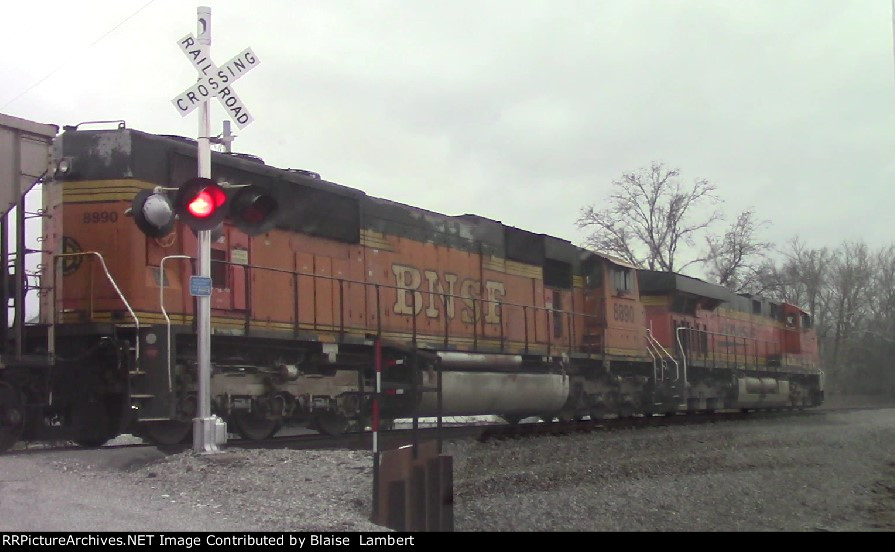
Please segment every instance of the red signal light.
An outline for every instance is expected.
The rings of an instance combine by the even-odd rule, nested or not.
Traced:
[[[226,218],[228,210],[228,200],[226,192],[219,184],[208,178],[194,178],[179,186],[175,200],[175,211],[186,224],[195,231],[210,230],[218,225]]]
[[[217,209],[226,202],[226,195],[222,189],[218,187],[208,187],[201,190],[187,205],[187,209],[191,215],[198,218],[205,219],[213,215]]]

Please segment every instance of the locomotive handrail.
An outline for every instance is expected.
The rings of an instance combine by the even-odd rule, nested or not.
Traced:
[[[160,276],[159,280],[160,284],[160,289],[159,294],[161,311],[166,321],[167,333],[167,350],[166,354],[167,358],[168,388],[168,392],[173,392],[171,357],[171,322],[164,305],[164,292],[165,288],[164,284],[165,280],[164,264],[166,260],[175,258],[193,260],[193,258],[187,255],[169,255],[161,259],[159,268]]]
[[[707,336],[729,338],[735,340],[734,357],[734,364],[737,365],[738,361],[738,357],[737,350],[741,344],[744,348],[744,365],[748,366],[748,360],[747,341],[756,344],[755,350],[753,356],[755,369],[758,368],[759,349],[757,344],[764,344],[765,354],[765,363],[769,353],[768,348],[768,344],[775,345],[775,351],[770,354],[780,354],[779,347],[779,343],[774,341],[719,332],[715,332],[694,328],[689,328],[685,326],[681,326],[676,330],[685,330],[691,334],[699,335],[703,334]],[[729,363],[730,352],[729,351],[730,345],[728,341],[725,345],[727,351],[725,354],[728,359],[724,362]],[[678,346],[683,355],[686,349],[678,336]],[[714,365],[715,347],[715,343],[713,338],[711,349]],[[740,344],[736,343],[736,339],[742,339],[744,343]],[[708,352],[703,350],[703,356],[708,356]]]
[[[718,336],[736,339],[743,338],[744,354],[744,363],[748,368],[748,355],[747,340],[757,343],[772,343],[768,341],[722,333],[681,326],[675,329],[676,337],[678,348],[682,358],[684,382],[683,383],[683,399],[687,400],[687,357],[686,350],[681,340],[681,331],[701,333],[707,335]],[[738,347],[735,341],[734,358],[734,367],[738,367],[737,349]],[[756,370],[758,366],[758,349],[756,346],[754,355]],[[729,341],[726,344],[727,350],[725,363],[729,363]],[[714,347],[711,348],[714,356]]]
[[[657,381],[657,357],[654,353],[652,349],[651,344],[647,338],[647,349],[646,347],[648,353],[652,359],[653,365],[653,378],[654,382]]]
[[[480,305],[494,304],[500,313],[499,331],[500,349],[505,351],[505,337],[506,307],[522,309],[524,329],[524,350],[527,354],[530,349],[528,311],[542,312],[548,316],[546,323],[546,344],[548,357],[552,352],[554,329],[549,321],[549,314],[567,316],[565,338],[569,355],[574,349],[575,322],[572,317],[600,319],[599,315],[535,305],[527,305],[513,302],[466,296],[450,293],[411,289],[399,286],[287,269],[212,259],[210,263],[217,263],[229,266],[246,267],[246,280],[250,270],[258,270],[289,275],[293,278],[295,330],[297,332],[299,317],[298,307],[299,295],[297,291],[299,277],[326,280],[339,283],[339,316],[338,329],[340,337],[344,337],[345,330],[344,297],[344,283],[362,286],[365,290],[374,289],[376,296],[376,336],[382,335],[381,316],[381,289],[404,291],[410,293],[411,311],[411,343],[416,344],[418,336],[417,308],[420,307],[416,297],[417,293],[441,297],[441,302],[445,307],[449,299],[471,302],[471,322],[467,322],[473,329],[473,350],[478,350],[479,337],[485,337],[485,317],[479,315]],[[445,316],[444,347],[449,345],[449,318]],[[251,301],[249,285],[245,285],[246,309],[250,309]],[[245,326],[246,333],[250,328],[250,316],[247,312]],[[174,255],[165,258],[179,257],[194,260],[195,257]]]
[[[652,346],[661,361],[663,365],[663,371],[666,364],[664,358],[662,358],[662,352],[670,360],[674,363],[676,370],[675,382],[680,380],[680,367],[678,361],[658,342],[652,334],[651,328],[646,328],[647,341],[648,345],[648,352],[651,345]],[[655,374],[655,367],[654,370],[654,380],[656,379]],[[650,352],[651,356],[654,353]],[[663,375],[663,381],[664,379],[664,373]]]
[[[472,308],[473,348],[478,349],[479,323],[484,324],[484,319],[478,316],[477,303],[486,304],[493,303],[504,313],[503,307],[517,307],[523,309],[526,336],[525,349],[528,349],[527,335],[528,331],[527,310],[541,311],[547,314],[552,313],[569,316],[568,324],[569,329],[568,342],[569,352],[573,347],[573,329],[571,317],[575,316],[588,318],[599,319],[598,315],[533,305],[527,305],[505,301],[491,300],[475,297],[468,297],[450,293],[413,290],[404,287],[387,284],[369,282],[306,272],[256,265],[248,265],[221,260],[212,260],[212,262],[286,274],[340,282],[340,286],[345,283],[358,285],[368,288],[372,286],[376,291],[377,307],[377,335],[381,335],[380,296],[379,290],[383,288],[398,291],[406,291],[411,292],[411,305],[412,312],[416,313],[417,304],[415,292],[441,296],[443,305],[449,299],[468,300],[472,302]],[[411,319],[411,340],[415,344],[417,336],[417,330],[416,314]],[[548,355],[552,345],[552,333],[548,327],[547,336]],[[341,305],[340,308],[340,333],[344,333],[344,317]],[[501,316],[500,330],[503,334],[503,322],[505,318]],[[343,294],[340,290],[340,300],[343,300]],[[505,339],[501,337],[501,348]]]
[[[683,384],[681,387],[682,399],[686,402],[688,399],[688,392],[687,385],[688,387],[687,374],[687,357],[680,338],[681,330],[690,330],[690,328],[684,327],[678,327],[676,330],[676,339],[681,353],[683,368]]]
[[[676,358],[666,349],[662,346],[651,332],[649,336],[652,341],[657,348],[674,364],[675,368],[675,377],[674,382],[679,381],[681,376],[680,373],[680,365]]]
[[[140,353],[140,341],[139,337],[140,323],[138,318],[112,276],[109,271],[103,257],[99,252],[93,251],[84,251],[86,252],[63,253],[53,255],[53,267],[54,273],[57,269],[57,262],[64,258],[69,257],[93,255],[98,258],[105,274],[108,280],[121,300],[124,304],[135,324],[137,336],[135,347],[135,362],[139,361]],[[55,336],[56,314],[57,307],[56,302],[56,286],[53,286],[52,295],[52,311],[51,322],[48,334],[48,348],[51,355],[55,354]]]

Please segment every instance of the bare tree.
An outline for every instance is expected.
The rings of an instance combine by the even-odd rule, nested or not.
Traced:
[[[831,266],[830,281],[830,290],[832,299],[830,315],[834,326],[832,349],[829,359],[834,366],[838,366],[842,358],[842,352],[860,326],[866,312],[868,304],[866,297],[872,276],[872,258],[865,243],[844,243],[836,253]]]
[[[841,244],[838,248],[809,248],[796,237],[790,243],[782,263],[773,269],[768,279],[769,297],[804,307],[813,317],[820,347],[821,361],[826,372],[829,389],[839,393],[886,393],[895,397],[895,372],[891,368],[891,360],[895,353],[895,245],[872,251],[862,242]]]
[[[758,240],[757,233],[762,227],[768,225],[767,221],[756,222],[754,211],[750,208],[740,214],[723,236],[707,236],[708,254],[704,262],[708,267],[709,276],[717,282],[736,292],[761,293],[764,289],[762,276],[770,269],[766,261],[766,255],[771,247],[771,243]]]
[[[679,179],[680,169],[666,169],[662,163],[653,162],[650,167],[622,175],[621,179],[613,181],[614,191],[609,199],[609,208],[598,210],[592,205],[582,208],[577,224],[581,228],[594,229],[587,239],[587,245],[599,251],[618,256],[638,266],[644,266],[652,270],[679,271],[688,265],[704,259],[693,259],[679,266],[677,257],[681,244],[694,245],[696,233],[722,217],[717,210],[703,217],[691,217],[691,209],[704,202],[717,203],[718,199],[714,194],[716,187],[704,179],[697,179],[689,186],[682,185]]]
[[[829,298],[828,285],[830,265],[833,255],[828,248],[810,249],[797,237],[790,241],[790,248],[784,268],[790,286],[800,288],[801,297],[783,297],[790,303],[807,307],[809,314],[821,328],[826,328],[827,309],[826,304]]]
[[[861,343],[854,349],[859,361],[865,368],[861,378],[867,384],[862,392],[871,389],[877,392],[886,392],[895,397],[895,371],[891,367],[891,360],[895,355],[895,246],[891,245],[879,250],[875,255],[873,272],[867,296],[867,315],[861,337]]]
[[[784,258],[781,264],[777,265],[771,262],[767,271],[762,274],[763,293],[767,298],[792,304],[805,308],[812,318],[819,338],[823,344],[829,331],[829,313],[830,293],[829,289],[830,267],[834,254],[826,247],[817,249],[809,248],[796,236],[789,243],[787,249],[781,251]]]

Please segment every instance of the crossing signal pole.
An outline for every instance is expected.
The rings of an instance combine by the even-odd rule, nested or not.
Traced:
[[[211,148],[209,100],[216,96],[240,130],[255,120],[232,88],[233,83],[261,62],[251,48],[247,48],[219,67],[211,61],[211,8],[197,7],[197,35],[191,33],[178,40],[178,45],[199,73],[198,81],[170,101],[183,117],[199,108],[198,145],[198,177],[181,184],[172,203],[165,188],[140,192],[134,199],[132,210],[137,226],[149,237],[165,236],[174,229],[176,215],[198,234],[198,274],[190,278],[190,293],[197,298],[197,349],[198,368],[197,413],[193,425],[193,443],[195,452],[217,452],[219,444],[226,442],[226,426],[220,418],[211,415],[211,340],[210,299],[212,287],[210,260],[211,231],[231,213],[237,227],[251,235],[267,231],[275,225],[278,212],[278,203],[268,190],[254,185],[240,186],[231,201],[223,187],[211,179]],[[229,125],[226,134],[230,142]]]
[[[211,333],[210,314],[210,294],[197,296],[198,385],[197,416],[194,420],[193,431],[193,448],[195,452],[217,452],[219,443],[216,434],[217,418],[211,416],[210,391],[211,368],[210,357],[210,337]],[[198,136],[198,178],[203,179],[211,179],[210,119],[209,103],[206,98],[200,105]],[[204,281],[210,280],[210,229],[198,231],[199,277]],[[211,36],[211,11],[209,7],[199,7],[197,11],[198,17],[197,40],[200,45],[205,47],[206,52],[210,52]],[[226,440],[226,431],[223,431],[224,441]]]

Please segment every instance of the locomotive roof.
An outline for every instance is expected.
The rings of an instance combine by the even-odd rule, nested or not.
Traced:
[[[548,260],[567,263],[577,275],[581,260],[594,255],[621,266],[637,268],[621,260],[580,248],[566,240],[505,225],[498,221],[474,214],[447,215],[369,195],[358,189],[323,180],[315,172],[271,167],[257,157],[244,154],[229,154],[212,151],[212,178],[238,184],[251,182],[267,184],[279,199],[284,212],[280,226],[314,235],[352,242],[359,241],[361,228],[440,244],[541,266]],[[133,178],[160,186],[173,187],[195,176],[197,142],[193,139],[170,135],[155,135],[122,126],[116,129],[96,130],[81,130],[67,126],[62,136],[62,156],[76,158],[75,179],[90,180]]]
[[[771,317],[775,311],[773,305],[787,305],[795,308],[802,312],[806,312],[797,306],[786,303],[773,302],[755,295],[745,294],[738,294],[721,285],[707,282],[697,278],[675,273],[660,271],[638,270],[638,279],[641,295],[664,295],[678,292],[707,298],[726,303],[729,308],[745,312],[760,313]]]
[[[727,288],[692,277],[675,273],[662,271],[640,270],[638,274],[638,281],[641,294],[658,295],[674,292],[681,292],[726,302],[731,301],[737,296]]]
[[[175,186],[183,181],[171,166],[171,157],[181,157],[194,160],[191,169],[194,173],[197,154],[196,140],[172,135],[157,135],[127,128],[108,130],[66,130],[62,135],[63,156],[78,157],[79,163],[76,168],[79,179],[101,179],[134,178],[162,186]],[[276,168],[260,162],[260,158],[243,154],[230,154],[212,151],[212,167],[213,177],[217,168],[224,167],[298,183],[309,187],[343,195],[358,197],[365,195],[362,191],[316,178],[310,172]]]

